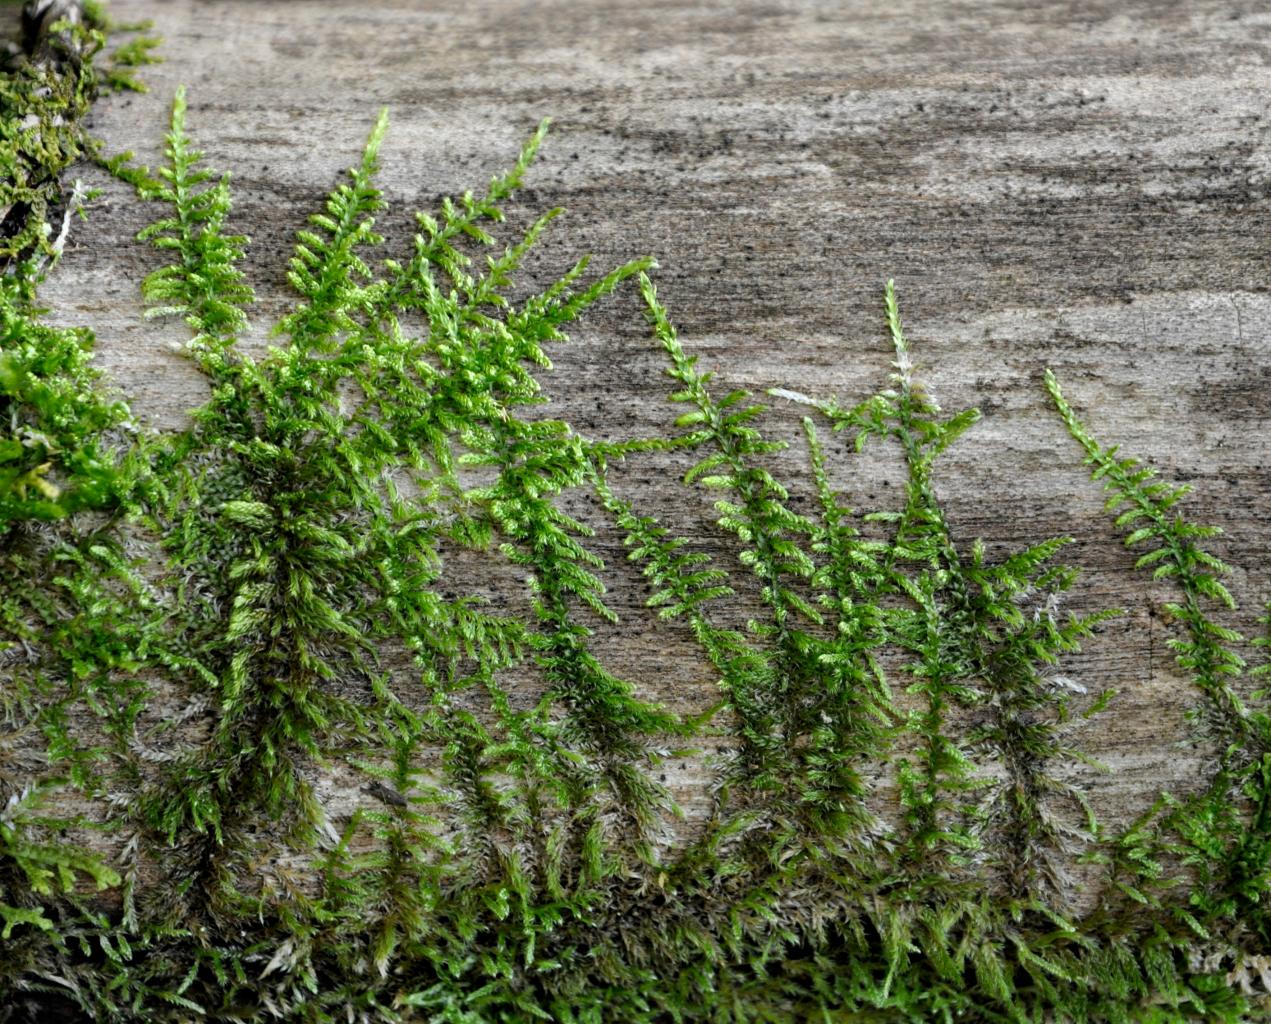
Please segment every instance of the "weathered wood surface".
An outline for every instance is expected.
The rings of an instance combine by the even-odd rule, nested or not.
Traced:
[[[113,0],[118,18],[155,18],[168,63],[147,71],[150,95],[103,100],[93,118],[108,147],[156,159],[174,87],[189,85],[189,124],[214,166],[234,172],[237,227],[253,237],[247,270],[259,294],[252,345],[290,301],[284,271],[293,232],[355,158],[378,107],[392,109],[382,180],[394,211],[382,222],[399,251],[409,238],[411,210],[503,170],[541,116],[556,125],[516,209],[522,219],[556,204],[570,211],[529,267],[528,283],[547,281],[584,249],[603,267],[645,252],[659,258],[658,283],[689,348],[717,370],[721,386],[785,386],[856,401],[884,382],[889,360],[881,315],[881,281],[894,275],[913,342],[935,393],[947,410],[978,403],[986,418],[946,459],[939,489],[961,538],[1015,546],[1060,533],[1077,538],[1068,560],[1088,566],[1073,605],[1127,610],[1063,670],[1093,690],[1112,685],[1120,697],[1078,740],[1113,771],[1076,770],[1100,814],[1117,821],[1148,804],[1159,787],[1194,784],[1209,754],[1187,744],[1183,712],[1195,698],[1164,645],[1171,630],[1151,610],[1164,595],[1132,569],[1041,386],[1042,367],[1053,366],[1094,432],[1196,487],[1188,516],[1222,525],[1245,630],[1271,583],[1271,442],[1264,411],[1271,381],[1269,15],[1255,2],[1100,0],[1047,6],[1029,2],[761,2],[376,0],[290,3]],[[143,325],[137,284],[159,257],[132,240],[149,215],[120,187],[106,183],[106,198],[77,232],[44,295],[60,319],[97,328],[100,364],[151,424],[173,426],[205,395],[203,382],[168,344],[182,339],[181,325]],[[631,290],[591,315],[560,354],[549,384],[554,413],[596,436],[662,431],[672,415],[660,363]],[[709,703],[712,683],[681,632],[653,622],[612,530],[600,532],[622,625],[601,643],[610,665],[679,708]],[[727,559],[703,496],[686,497],[660,465],[632,462],[617,482],[622,492]],[[867,511],[899,500],[897,466],[842,453],[835,472],[851,504]],[[691,760],[670,781],[690,806],[707,798]],[[779,403],[769,422],[779,435],[797,439],[797,409]],[[799,493],[807,473],[797,444],[784,461]],[[336,811],[367,795],[325,783]],[[516,602],[516,574],[498,573]]]

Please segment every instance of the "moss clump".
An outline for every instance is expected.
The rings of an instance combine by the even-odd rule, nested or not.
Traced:
[[[25,5],[22,42],[11,42],[7,57],[0,63],[0,268],[13,274],[17,263],[37,253],[47,258],[57,256],[65,239],[66,221],[57,235],[52,224],[60,208],[68,216],[87,197],[77,188],[66,198],[60,175],[84,154],[96,154],[98,147],[83,123],[92,104],[102,90],[145,90],[133,73],[136,67],[158,61],[152,52],[159,40],[145,34],[149,24],[121,25],[111,22],[102,3],[77,4],[58,0],[51,4]],[[111,32],[140,32],[106,57],[99,57]]]
[[[1254,1021],[1268,1009],[1262,979],[1271,772],[1263,698],[1244,685],[1241,639],[1213,617],[1229,600],[1200,528],[1173,511],[1183,494],[1092,440],[1049,376],[1052,398],[1149,569],[1178,583],[1176,652],[1199,694],[1198,729],[1219,751],[1213,784],[1190,798],[1163,797],[1148,817],[1118,835],[1101,826],[1057,769],[1076,757],[1072,726],[1109,703],[1053,671],[1112,611],[1077,617],[1059,610],[1077,571],[1055,561],[1069,539],[1049,538],[995,560],[951,531],[935,487],[943,454],[979,415],[941,412],[918,378],[890,284],[883,309],[895,361],[888,386],[854,406],[776,390],[804,405],[816,513],[794,512],[751,394],[719,394],[680,341],[641,259],[591,278],[584,258],[537,295],[507,298],[520,262],[558,210],[499,251],[492,235],[546,132],[541,126],[508,173],[423,215],[409,252],[378,262],[380,116],[360,162],[299,234],[290,272],[298,302],[274,329],[279,344],[255,359],[239,345],[252,295],[236,265],[248,240],[228,232],[229,182],[200,168],[177,96],[162,169],[125,174],[164,213],[142,235],[173,258],[142,285],[153,315],[183,317],[211,395],[185,431],[142,443],[126,433],[126,413],[84,384],[72,416],[13,475],[4,519],[7,751],[48,738],[36,786],[21,796],[9,761],[0,761],[13,800],[0,820],[0,989],[15,1008],[54,998],[95,1020],[494,1021]],[[541,412],[550,348],[590,306],[629,282],[638,286],[682,411],[665,437],[595,442]],[[699,644],[721,694],[712,714],[693,718],[650,702],[603,663],[594,637],[612,619],[587,525],[563,511],[569,491],[593,494],[649,580],[648,604]],[[610,467],[656,450],[691,454],[687,485],[705,487],[759,594],[750,625],[730,629],[718,611],[739,578],[623,499]],[[907,469],[903,505],[858,519],[831,486],[817,421],[854,445],[891,444]],[[657,769],[669,755],[723,737],[710,817],[692,840],[666,827],[676,810]],[[518,618],[455,590],[447,563],[458,553],[513,565],[526,581],[529,613]],[[31,424],[49,419],[38,385],[66,373],[34,364],[0,377],[3,399]],[[88,823],[115,833],[121,853],[109,863],[55,843],[57,832]],[[1075,863],[1103,865],[1096,910],[1071,912]],[[366,798],[351,815],[334,813],[321,781],[356,777]],[[75,818],[35,813],[34,800],[57,796],[92,809]],[[893,804],[871,780],[883,764],[896,779]],[[44,329],[29,315],[13,330],[25,340]]]

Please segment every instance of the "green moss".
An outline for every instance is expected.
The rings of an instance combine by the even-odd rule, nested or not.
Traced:
[[[1271,764],[1263,697],[1245,686],[1244,641],[1214,617],[1231,604],[1202,528],[1176,515],[1183,494],[1092,439],[1049,376],[1046,385],[1146,568],[1178,585],[1176,653],[1198,689],[1196,730],[1222,753],[1213,783],[1195,797],[1162,797],[1144,819],[1118,833],[1095,821],[1079,790],[1061,782],[1079,721],[1106,708],[1110,695],[1064,685],[1053,668],[1114,613],[1060,614],[1078,571],[1055,561],[1069,538],[1048,538],[996,560],[954,533],[937,497],[943,455],[979,414],[943,414],[917,378],[890,284],[882,313],[895,358],[887,387],[855,405],[774,390],[803,404],[816,510],[796,514],[753,395],[715,393],[658,300],[645,258],[592,277],[583,258],[546,289],[515,303],[508,296],[521,261],[558,210],[479,262],[547,131],[542,125],[509,172],[419,218],[410,252],[379,259],[377,162],[388,118],[376,121],[362,159],[299,234],[289,276],[298,296],[263,357],[239,346],[253,294],[237,268],[248,240],[231,232],[228,179],[201,170],[177,95],[162,169],[115,168],[163,211],[142,236],[172,259],[142,285],[151,315],[183,317],[210,396],[186,430],[142,444],[81,367],[82,336],[45,333],[27,309],[13,320],[2,393],[24,423],[3,500],[8,744],[44,734],[49,776],[96,813],[41,820],[29,792],[0,817],[0,989],[15,1006],[48,991],[96,1020],[495,1021],[1255,1021],[1268,1009],[1259,974],[1270,936],[1261,901],[1271,853]],[[550,348],[597,301],[635,284],[682,410],[663,438],[599,443],[542,414]],[[563,510],[568,491],[593,494],[649,582],[648,605],[699,646],[720,691],[713,713],[693,718],[651,703],[603,662],[595,635],[612,619],[589,527]],[[740,568],[718,565],[622,497],[609,469],[654,450],[692,453],[686,486],[708,488]],[[908,474],[902,506],[856,517],[832,489],[819,421],[836,443],[892,445]],[[676,838],[660,763],[723,736],[711,813],[694,839]],[[447,567],[456,553],[516,567],[530,601],[522,618],[456,591]],[[123,851],[113,865],[53,843],[70,826],[108,828]],[[357,778],[365,798],[353,815],[333,818],[314,779]],[[760,588],[748,628],[725,627],[719,603],[739,589],[739,571]],[[1096,910],[1074,917],[1072,867],[1100,875]],[[893,807],[872,781],[882,764],[897,778]],[[78,380],[74,402],[46,383]],[[165,728],[156,709],[185,708]]]
[[[61,244],[52,223],[61,207],[68,216],[85,198],[76,188],[69,197],[63,195],[62,173],[84,154],[96,153],[98,146],[85,129],[84,118],[100,91],[126,89],[144,91],[144,85],[132,76],[131,69],[159,60],[151,53],[159,40],[144,34],[150,25],[118,25],[111,22],[102,4],[89,4],[75,24],[52,24],[33,55],[20,48],[0,70],[0,267],[12,274],[17,263],[37,253],[47,258],[58,255]],[[98,58],[111,32],[141,32],[106,58]]]

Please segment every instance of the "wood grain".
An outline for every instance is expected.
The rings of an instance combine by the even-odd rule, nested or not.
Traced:
[[[717,371],[721,388],[782,386],[856,401],[883,384],[888,368],[880,285],[894,275],[913,346],[944,408],[979,404],[985,420],[947,456],[938,486],[960,538],[1003,550],[1060,533],[1076,538],[1068,560],[1087,567],[1072,607],[1125,609],[1063,672],[1093,690],[1115,686],[1119,698],[1077,738],[1112,770],[1073,769],[1101,815],[1117,822],[1148,805],[1160,788],[1194,786],[1213,753],[1191,743],[1183,714],[1196,697],[1164,644],[1172,632],[1154,608],[1169,593],[1139,576],[1101,511],[1101,499],[1040,386],[1043,367],[1052,366],[1094,433],[1196,487],[1185,514],[1226,529],[1218,551],[1236,567],[1237,626],[1249,630],[1271,583],[1271,445],[1265,419],[1271,378],[1269,50],[1271,17],[1259,3],[1092,0],[1047,6],[1018,0],[687,3],[682,0],[367,1],[287,3],[112,0],[118,18],[155,18],[167,63],[146,72],[150,95],[104,99],[93,123],[109,148],[156,158],[173,89],[189,85],[189,125],[213,166],[234,172],[235,227],[253,237],[246,268],[260,296],[249,344],[259,348],[290,300],[283,272],[293,233],[356,157],[378,107],[389,106],[393,122],[383,153],[389,249],[408,243],[412,210],[503,170],[541,116],[556,124],[512,219],[561,204],[570,212],[528,267],[525,289],[548,280],[584,250],[602,267],[645,252],[659,259],[658,284],[688,347]],[[205,394],[204,384],[169,343],[182,340],[181,325],[142,324],[137,284],[159,257],[132,240],[149,215],[119,186],[94,180],[107,190],[43,293],[59,320],[97,329],[100,364],[151,425],[174,427]],[[673,415],[659,359],[631,291],[606,304],[577,330],[547,382],[555,414],[595,437],[662,432]],[[709,675],[679,627],[658,625],[641,606],[646,592],[622,559],[620,539],[581,497],[574,506],[598,527],[621,625],[599,641],[609,665],[677,707],[701,707],[714,697]],[[727,563],[733,553],[711,526],[708,499],[678,489],[666,465],[645,460],[625,466],[616,487]],[[835,452],[835,477],[851,504],[865,511],[897,504],[900,471],[886,458]],[[521,602],[515,572],[458,565],[458,581]],[[692,811],[707,801],[699,762],[686,759],[668,780]],[[320,783],[336,814],[370,797],[335,779]],[[807,507],[807,465],[797,444],[780,466]],[[776,435],[798,440],[798,409],[778,402],[768,422]]]

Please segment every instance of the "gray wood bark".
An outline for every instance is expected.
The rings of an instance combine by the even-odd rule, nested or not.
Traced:
[[[687,3],[683,0],[367,1],[287,3],[112,0],[118,18],[155,18],[167,64],[146,71],[150,94],[104,99],[92,126],[109,147],[156,160],[173,89],[189,85],[189,126],[215,167],[233,171],[237,206],[232,226],[253,237],[246,269],[258,291],[253,347],[290,302],[284,272],[293,233],[355,159],[378,107],[388,105],[393,121],[383,152],[389,250],[405,248],[413,209],[503,170],[539,118],[550,114],[556,124],[515,210],[521,221],[554,204],[570,211],[529,265],[526,287],[547,281],[584,249],[603,267],[645,252],[661,261],[657,279],[687,347],[718,372],[720,388],[781,386],[856,401],[881,386],[890,366],[880,304],[882,280],[894,275],[916,355],[946,410],[977,403],[986,417],[946,458],[937,486],[960,538],[1001,550],[1062,533],[1076,538],[1067,560],[1087,567],[1071,606],[1126,610],[1062,670],[1094,691],[1111,685],[1120,696],[1073,739],[1113,770],[1073,769],[1101,816],[1123,821],[1165,788],[1195,786],[1212,753],[1189,742],[1184,713],[1196,697],[1164,644],[1173,633],[1155,609],[1170,593],[1136,573],[1040,384],[1043,367],[1053,367],[1094,433],[1196,487],[1185,514],[1226,529],[1218,551],[1236,566],[1237,626],[1253,632],[1259,603],[1271,588],[1271,450],[1265,412],[1271,383],[1269,17],[1256,2],[1100,0],[1046,6],[1017,0]],[[60,320],[96,328],[100,365],[150,424],[173,427],[205,396],[205,384],[169,343],[184,340],[181,325],[142,324],[138,282],[160,257],[132,240],[149,215],[121,187],[105,182],[106,197],[77,232],[43,295]],[[674,414],[633,290],[608,303],[577,329],[547,380],[555,414],[595,437],[662,432]],[[622,625],[599,644],[610,666],[678,708],[700,707],[714,699],[711,678],[681,629],[659,625],[641,606],[646,592],[623,561],[619,537],[581,500],[576,507],[597,524]],[[711,528],[709,499],[680,490],[665,465],[632,460],[615,486],[728,563],[732,551]],[[902,475],[893,460],[834,451],[835,475],[850,504],[863,510],[897,506]],[[708,801],[698,760],[668,765],[672,786],[691,811]],[[522,602],[513,571],[491,580],[461,566],[472,584]],[[805,459],[796,442],[781,465],[809,509]],[[797,442],[799,410],[776,402],[770,429]],[[333,812],[371,797],[329,782]]]

